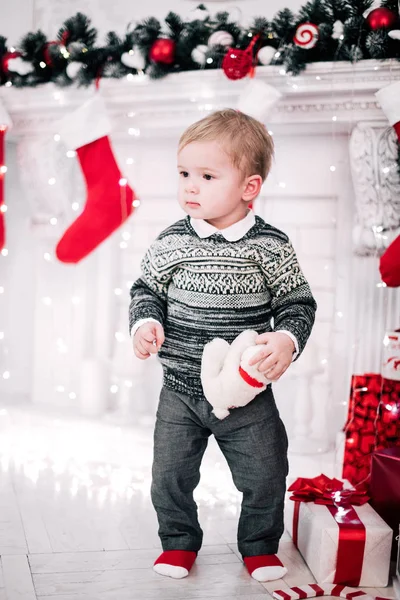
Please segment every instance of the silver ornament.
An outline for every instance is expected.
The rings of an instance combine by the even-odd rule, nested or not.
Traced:
[[[82,67],[82,63],[76,61],[72,61],[67,65],[66,72],[68,76],[70,79],[74,79],[81,68]]]
[[[121,63],[130,68],[133,68],[137,70],[144,70],[146,62],[143,56],[138,49],[135,47],[130,50],[126,52],[121,55]]]
[[[26,75],[34,71],[31,64],[25,61],[23,61],[21,57],[17,57],[9,59],[8,64],[8,70],[13,73],[16,73],[22,76]]]
[[[274,47],[270,46],[263,46],[259,51],[257,55],[259,62],[264,65],[269,65],[272,61],[277,51]]]
[[[67,51],[69,52],[71,61],[79,57],[79,56],[86,47],[82,42],[71,42],[71,43],[67,45]]]
[[[208,46],[204,45],[199,45],[193,49],[191,55],[192,60],[198,64],[203,66],[205,64],[206,60],[206,53],[209,49]]]
[[[208,40],[208,45],[209,47],[217,45],[227,46],[231,46],[232,45],[234,41],[233,36],[229,33],[220,29],[212,34],[211,35]]]
[[[336,20],[333,26],[333,30],[332,37],[334,39],[341,39],[343,35],[344,29],[344,25],[340,20]]]

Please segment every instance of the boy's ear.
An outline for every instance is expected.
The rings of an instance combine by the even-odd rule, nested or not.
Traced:
[[[247,201],[245,202],[250,202],[256,198],[260,192],[263,183],[262,179],[260,175],[252,175],[247,177],[245,181],[245,187],[242,196],[242,200]]]

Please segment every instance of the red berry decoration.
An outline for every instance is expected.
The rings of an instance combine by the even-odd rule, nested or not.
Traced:
[[[150,49],[149,54],[149,59],[154,62],[161,63],[169,65],[173,63],[175,58],[175,54],[176,44],[173,40],[166,38],[160,38],[155,41]]]
[[[393,12],[387,8],[382,7],[372,10],[367,16],[366,20],[370,28],[373,30],[387,29],[393,27],[397,19],[397,15]]]
[[[244,50],[233,48],[229,48],[223,59],[222,68],[227,77],[232,80],[237,80],[243,78],[251,72],[253,65],[253,48],[260,35],[256,35],[248,47]]]

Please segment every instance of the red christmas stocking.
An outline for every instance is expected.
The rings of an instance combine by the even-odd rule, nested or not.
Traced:
[[[75,111],[62,119],[59,131],[64,142],[69,148],[76,150],[87,187],[87,197],[84,210],[66,231],[56,246],[56,255],[59,260],[66,263],[76,263],[88,255],[125,221],[133,211],[132,205],[135,195],[122,176],[113,154],[108,135],[111,129],[104,102],[97,92],[96,95]]]
[[[383,282],[390,287],[400,287],[400,234],[389,246],[381,257],[379,267]]]
[[[400,142],[400,80],[377,91],[375,94],[379,102],[384,113],[388,119],[391,126],[393,126]]]
[[[4,106],[0,100],[0,252],[5,246],[5,218],[6,206],[4,200],[4,181],[6,169],[5,162],[5,157],[4,142],[7,129],[11,127],[11,120]]]

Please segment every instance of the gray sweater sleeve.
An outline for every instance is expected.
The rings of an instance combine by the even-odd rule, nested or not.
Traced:
[[[317,306],[309,285],[301,269],[291,242],[287,241],[275,249],[274,269],[263,268],[271,294],[271,307],[274,319],[274,330],[286,330],[292,333],[298,341],[299,347],[299,357],[303,350],[310,335],[314,323]],[[270,260],[265,258],[264,266],[271,264]]]
[[[164,324],[167,308],[167,294],[168,286],[172,276],[172,270],[163,268],[162,251],[162,241],[156,240],[146,253],[141,263],[141,268],[142,272],[141,276],[132,286],[130,290],[129,323],[129,332],[131,333],[132,327],[138,320],[150,318],[154,319]]]

